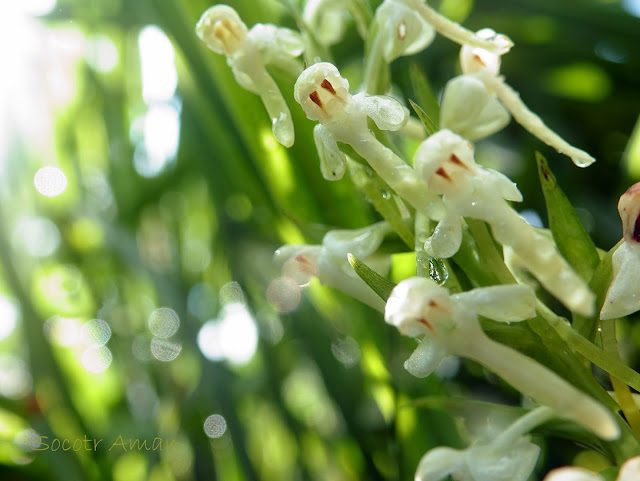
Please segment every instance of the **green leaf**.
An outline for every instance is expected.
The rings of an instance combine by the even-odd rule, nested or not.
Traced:
[[[439,130],[440,107],[437,98],[434,94],[429,82],[426,76],[420,67],[415,63],[410,66],[409,76],[412,88],[416,97],[417,102],[424,110],[430,119],[437,119],[432,123],[435,127],[435,131]]]
[[[438,131],[438,127],[423,109],[413,101],[409,99],[410,104],[424,125],[427,132],[427,136],[431,135]]]
[[[547,208],[549,224],[555,241],[560,252],[575,270],[588,282],[591,278],[600,261],[596,248],[584,227],[571,203],[557,183],[556,179],[549,169],[547,161],[540,153],[535,152],[540,180]]]
[[[600,258],[596,248],[570,202],[558,184],[555,177],[550,170],[547,161],[539,152],[535,152],[541,186],[543,191],[547,208],[549,225],[558,249],[562,255],[583,279],[589,282],[600,262]],[[588,340],[595,340],[597,321],[594,317],[589,317],[573,314],[573,328]]]
[[[349,253],[348,258],[349,263],[361,279],[386,302],[395,286],[395,284],[374,271],[361,261],[354,256],[353,254]]]

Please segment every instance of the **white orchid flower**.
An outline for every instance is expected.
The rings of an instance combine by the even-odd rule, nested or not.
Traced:
[[[376,10],[375,17],[378,27],[377,37],[375,41],[379,44],[384,60],[389,63],[401,56],[408,56],[419,52],[428,46],[433,40],[435,36],[435,30],[416,10],[408,6],[401,0],[385,0]]]
[[[370,46],[368,50],[365,66],[365,91],[369,93],[375,93],[385,87],[378,85],[378,79],[382,67],[386,68],[392,62],[399,57],[415,54],[427,47],[433,40],[435,36],[435,29],[415,9],[407,5],[401,0],[384,0],[375,12],[374,27],[371,32],[376,35],[370,40]]]
[[[204,12],[197,24],[196,31],[199,38],[214,52],[225,55],[237,81],[243,88],[260,96],[271,119],[273,133],[278,142],[287,147],[293,145],[295,137],[293,124],[290,111],[276,83],[266,69],[266,65],[272,64],[288,72],[294,76],[298,75],[302,69],[301,64],[294,59],[302,53],[304,47],[301,37],[294,31],[272,25],[257,24],[249,30],[233,8],[226,5],[215,5]]]
[[[553,470],[547,474],[543,481],[604,481],[604,478],[598,474],[580,467],[569,466],[560,468]],[[636,481],[640,479],[640,455],[627,460],[623,463],[617,476],[616,481]]]
[[[364,228],[355,230],[337,230],[329,231],[324,237],[321,245],[286,245],[278,249],[275,254],[276,261],[283,265],[282,271],[284,276],[292,278],[300,285],[306,285],[314,275],[323,284],[337,289],[380,311],[384,311],[384,302],[356,273],[350,265],[347,259],[347,254],[352,253],[381,275],[385,275],[389,269],[389,256],[374,255],[385,237],[392,229],[386,222],[380,222]]]
[[[478,312],[487,315],[504,312],[494,320],[511,321],[535,316],[535,297],[530,287],[519,285],[473,289],[470,294],[464,293],[451,296],[446,288],[440,287],[430,279],[417,277],[404,280],[395,287],[386,303],[385,314],[386,322],[397,327],[401,334],[412,337],[425,336],[418,348],[418,356],[409,367],[423,378],[436,368],[445,355],[464,356],[483,365],[535,401],[552,409],[556,415],[573,421],[585,427],[607,441],[619,437],[619,427],[610,411],[594,400],[545,367],[517,351],[492,340],[483,332],[477,317]],[[494,308],[488,311],[487,306],[492,304]]]
[[[522,102],[518,93],[509,86],[499,74],[500,68],[500,56],[495,52],[470,44],[462,47],[460,54],[460,63],[464,74],[473,74],[484,83],[489,92],[495,94],[510,112],[518,123],[543,142],[571,158],[575,165],[582,167],[586,167],[595,162],[594,158],[584,151],[572,146],[553,131],[534,113]],[[477,36],[489,39],[496,35],[492,29],[484,29],[477,32]]]
[[[526,481],[529,477],[534,468],[540,452],[540,447],[530,441],[526,434],[538,425],[547,421],[553,417],[553,413],[548,407],[539,407],[519,418],[500,434],[489,439],[478,441],[463,451],[445,447],[435,448],[426,453],[420,461],[415,477],[415,481],[438,481],[450,475],[458,481]]]
[[[305,5],[303,12],[303,18],[310,30],[312,30],[316,39],[321,45],[330,46],[339,42],[344,36],[347,15],[351,14],[355,22],[358,32],[362,38],[367,38],[368,22],[366,16],[362,14],[366,7],[361,0],[308,0]]]
[[[522,197],[515,184],[502,174],[494,170],[485,168],[475,163],[473,145],[449,130],[441,130],[422,143],[416,152],[415,163],[416,172],[426,181],[430,191],[441,195],[446,213],[440,220],[432,236],[425,245],[426,252],[435,257],[446,258],[452,256],[459,248],[462,237],[459,217],[469,217],[487,222],[491,227],[495,239],[503,245],[511,247],[534,277],[552,294],[571,310],[587,316],[594,312],[595,296],[584,281],[558,252],[553,241],[540,234],[512,209],[506,201],[521,201]]]
[[[299,77],[294,89],[295,100],[302,106],[307,118],[321,122],[313,131],[321,160],[322,170],[325,177],[335,180],[340,178],[344,171],[345,156],[338,150],[337,142],[348,143],[370,165],[391,188],[419,211],[429,212],[436,198],[428,193],[424,182],[417,177],[412,167],[377,140],[366,124],[370,117],[381,130],[397,130],[407,123],[408,110],[393,98],[384,96],[367,96],[363,94],[352,96],[349,92],[349,83],[332,64],[324,62],[309,67]]]
[[[600,315],[602,320],[623,317],[640,310],[640,267],[640,183],[636,183],[621,196],[618,205],[618,209],[623,225],[623,237],[624,241],[614,253],[612,258],[613,270],[613,279],[606,296]]]
[[[440,116],[440,127],[454,132],[464,138],[473,141],[489,136],[505,127],[509,122],[511,118],[510,114],[500,102],[495,93],[490,93],[483,82],[473,75],[463,75],[454,78],[447,83],[443,92]]]

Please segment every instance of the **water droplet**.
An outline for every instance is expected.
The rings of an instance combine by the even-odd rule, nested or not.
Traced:
[[[441,259],[438,259],[433,257],[429,257],[429,275],[431,279],[432,279],[440,285],[444,284],[448,279],[449,275],[448,270]]]

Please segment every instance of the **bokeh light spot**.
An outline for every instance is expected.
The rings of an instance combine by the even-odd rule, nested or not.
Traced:
[[[68,183],[67,177],[63,171],[57,167],[51,166],[45,166],[37,171],[34,177],[34,185],[37,191],[41,194],[48,197],[55,197],[61,194],[66,190]]]
[[[19,317],[19,311],[16,305],[10,300],[0,294],[0,341],[10,335],[15,328]]]
[[[207,417],[204,423],[204,431],[207,436],[211,438],[219,438],[226,432],[227,424],[225,419],[222,415],[214,414]]]
[[[2,355],[0,358],[0,396],[12,399],[19,399],[23,398],[29,394],[32,388],[32,378],[25,362],[21,359],[12,355]]]
[[[87,371],[93,373],[103,373],[109,366],[113,359],[111,351],[106,346],[93,346],[85,350],[82,356],[82,364]]]
[[[199,348],[205,357],[213,362],[225,359],[240,365],[247,363],[252,357],[257,347],[258,337],[255,322],[244,304],[235,303],[225,306],[221,319],[208,321],[199,331],[197,340]]]
[[[288,277],[280,277],[271,281],[268,287],[266,296],[269,303],[280,312],[285,313],[293,311],[299,304],[301,297],[301,290],[297,282]]]
[[[170,337],[177,332],[180,324],[180,320],[178,314],[172,309],[166,307],[162,307],[153,311],[150,316],[148,322],[149,329],[154,336],[158,338],[165,339]]]
[[[343,364],[346,368],[350,368],[356,365],[360,361],[361,355],[361,351],[358,342],[354,339],[350,337],[347,337],[343,339],[337,339],[331,343],[331,349],[332,353],[337,360]]]
[[[246,302],[244,294],[240,285],[236,282],[229,282],[220,289],[219,298],[223,306],[225,306],[229,304],[238,303],[244,304]]]
[[[35,257],[45,257],[54,253],[60,245],[61,238],[60,233],[56,225],[51,220],[41,217],[21,217],[13,231],[12,240],[13,247],[17,249],[24,249],[31,255]]]
[[[114,69],[118,63],[118,51],[115,45],[111,39],[104,35],[95,35],[89,40],[85,57],[89,65],[95,70],[99,72],[106,73]]]
[[[83,341],[87,346],[101,346],[107,343],[111,336],[111,328],[103,319],[93,319],[83,324],[81,333]]]
[[[46,321],[43,327],[45,335],[50,341],[62,346],[70,346],[78,344],[81,340],[81,323],[80,319],[55,316]]]
[[[155,338],[151,341],[151,352],[154,358],[160,361],[164,362],[168,362],[172,361],[177,358],[180,353],[182,349],[182,345],[179,343],[169,341],[165,339]]]

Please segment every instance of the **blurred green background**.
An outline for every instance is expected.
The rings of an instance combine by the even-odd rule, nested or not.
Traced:
[[[312,126],[292,99],[292,79],[276,76],[288,99],[296,125],[296,144],[288,151],[275,142],[260,100],[237,86],[224,58],[207,50],[194,35],[195,22],[210,3],[198,0],[33,0],[0,4],[0,346],[0,479],[5,480],[380,480],[411,479],[421,455],[435,445],[466,446],[469,434],[489,416],[511,419],[517,410],[464,401],[467,397],[517,406],[520,395],[473,362],[452,363],[426,381],[413,378],[401,367],[414,345],[385,324],[380,314],[315,283],[302,291],[283,279],[271,258],[283,243],[318,243],[327,228],[360,228],[380,218],[347,178],[334,184],[322,180],[312,137]],[[566,139],[598,158],[596,165],[582,171],[514,124],[478,146],[479,161],[508,173],[524,194],[523,208],[547,221],[532,154],[537,148],[547,156],[557,177],[599,246],[608,250],[622,235],[616,209],[617,197],[640,178],[640,131],[633,133],[640,109],[640,0],[535,0],[444,0],[432,2],[442,13],[474,30],[488,26],[511,37],[517,46],[503,60],[502,73],[527,104]],[[411,98],[410,67],[417,63],[438,93],[457,70],[458,47],[440,36],[425,52],[393,63],[393,81]],[[290,5],[273,0],[235,0],[230,2],[249,26],[259,22],[295,27]],[[331,50],[337,63],[355,78],[361,75],[363,46],[351,22],[345,40]],[[540,439],[544,449],[538,469],[571,462],[582,449],[570,443]],[[104,439],[98,450],[77,449],[32,451],[36,435],[43,441]],[[640,328],[623,325],[622,353],[634,365],[640,340]],[[411,274],[407,256],[393,255],[395,278]],[[148,450],[130,446],[130,440],[147,441]]]

